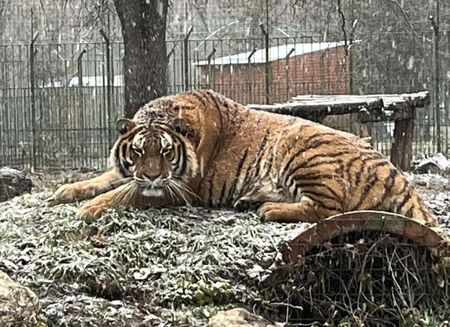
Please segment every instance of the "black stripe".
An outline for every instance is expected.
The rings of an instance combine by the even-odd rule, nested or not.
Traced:
[[[370,188],[379,180],[375,170],[374,172],[373,170],[381,166],[388,164],[385,160],[380,162],[375,163],[367,168],[369,169],[368,174],[370,174],[368,178],[365,181],[365,185],[364,189],[361,193],[359,199],[357,203],[352,209],[354,210],[359,209],[364,200],[368,194],[367,194]]]
[[[223,200],[225,197],[226,187],[227,189],[226,181],[225,181],[222,186],[219,199],[218,198],[218,202],[221,204],[225,204],[223,202]]]
[[[290,176],[294,176],[300,169],[313,169],[315,168],[320,169],[320,166],[325,165],[332,164],[336,164],[339,166],[334,171],[337,173],[341,170],[343,169],[342,160],[341,158],[337,159],[332,159],[323,161],[316,163],[310,165],[310,161],[302,163],[298,165],[290,172],[289,173]],[[291,178],[289,177],[288,176],[286,183],[287,184],[289,188],[292,184],[292,179],[288,184],[287,181]]]
[[[362,156],[358,155],[357,156],[345,162],[345,168],[343,172],[344,179],[345,178],[346,178],[350,181],[350,185],[352,185],[352,180],[354,180],[354,176],[350,176],[350,170],[354,162],[358,161],[361,157]],[[352,195],[352,191],[349,193],[351,193],[350,196]],[[356,188],[356,184],[355,182],[355,186]]]
[[[254,168],[251,175],[253,178],[257,177],[261,177],[259,176],[260,170],[260,163],[266,152],[266,151],[271,148],[266,148],[266,144],[268,140],[269,134],[270,136],[270,131],[271,130],[267,129],[262,141],[261,142],[257,153],[256,161],[254,165],[252,165]],[[247,180],[244,182],[246,183],[249,181]]]
[[[183,141],[180,137],[177,136],[173,138],[177,141],[176,151],[177,159],[177,166],[180,170],[180,174],[184,174],[187,173],[187,162],[188,164],[187,151],[185,145]],[[181,165],[180,167],[180,163],[181,161]]]
[[[297,117],[293,117],[289,119],[288,126],[291,126],[298,122],[299,122],[299,118],[298,120]]]
[[[303,152],[307,149],[309,150],[310,148],[309,142],[310,142],[319,137],[322,137],[328,135],[335,135],[335,133],[316,133],[311,136],[304,141],[303,142],[302,146],[291,156],[280,175],[283,176],[291,165],[294,160]],[[306,126],[302,126],[299,130],[299,134],[301,134],[302,129],[306,128]],[[327,140],[324,142],[329,143],[330,143],[334,140]],[[322,144],[316,144],[316,147],[320,146]],[[323,142],[323,140],[319,140],[319,142]]]
[[[310,162],[317,158],[334,158],[339,157],[346,154],[350,154],[352,150],[347,149],[347,150],[340,151],[333,153],[329,154],[319,153],[312,156],[306,161],[300,164],[296,167],[295,167],[293,171],[294,171],[298,168],[305,167],[311,167],[311,165],[315,165]],[[338,158],[335,162],[341,161],[342,163],[342,158]],[[322,162],[317,163],[321,165]],[[333,163],[330,160],[329,163]]]
[[[243,165],[247,158],[248,154],[248,147],[245,151],[238,164],[236,172],[236,176],[229,191],[227,200],[227,204],[234,200],[233,196],[236,190],[237,184],[239,183],[241,170]],[[248,165],[246,171],[245,175],[246,174],[248,173],[249,167],[252,165]],[[240,191],[242,191],[242,190],[246,185],[243,183]],[[241,192],[239,192],[239,197],[241,196]]]
[[[315,204],[327,210],[334,211],[340,211],[343,209],[340,207],[337,207],[329,206],[322,201],[328,199],[331,200],[335,200],[320,193],[311,191],[306,191],[308,192],[303,192],[301,193],[308,197],[315,202]],[[340,206],[340,203],[336,203],[339,205]]]
[[[412,205],[410,209],[404,214],[406,217],[413,218],[412,215],[412,210],[413,212],[414,205]]]
[[[333,189],[328,185],[326,185],[322,183],[319,181],[313,181],[313,182],[306,180],[298,180],[296,184],[302,188],[302,190],[309,187],[314,187],[314,188],[318,187],[320,188],[324,188],[328,191],[333,195],[334,195],[334,199],[339,200],[341,199],[341,196]]]
[[[230,123],[230,110],[228,100],[223,97],[221,97],[223,105],[226,109],[227,118],[226,125],[229,125]]]
[[[403,199],[398,205],[398,212],[402,212],[403,206],[405,206],[407,202],[411,199],[411,189],[408,189],[408,192],[405,194],[404,195]]]
[[[332,174],[320,172],[311,172],[308,174],[301,175],[299,174],[294,177],[295,182],[296,181],[298,181],[302,179],[315,179],[322,180],[327,178],[330,179],[334,179],[337,177],[336,174]]]
[[[375,209],[382,205],[387,198],[387,197],[391,195],[391,189],[394,184],[396,176],[398,175],[398,170],[394,168],[390,168],[389,176],[386,179],[383,186],[384,187],[383,192],[383,194],[381,198],[376,204],[374,208]]]
[[[219,116],[220,122],[220,134],[223,134],[223,130],[224,126],[223,117],[220,104],[218,103],[217,98],[215,95],[208,91],[206,91],[206,93],[212,101],[214,104],[217,112]]]
[[[131,143],[132,139],[146,127],[144,126],[136,126],[127,133],[123,135],[121,135],[114,153],[115,163],[118,167],[119,171],[122,176],[130,176],[128,169],[131,165],[126,159],[126,155],[129,150],[130,152]]]
[[[366,157],[360,161],[361,165],[360,170],[356,172],[355,177],[355,188],[357,188],[361,180],[361,177],[367,166],[370,170],[370,165],[367,165],[368,162],[372,160],[380,160],[379,156],[369,156],[367,157]],[[384,165],[385,162],[385,159],[381,159]]]

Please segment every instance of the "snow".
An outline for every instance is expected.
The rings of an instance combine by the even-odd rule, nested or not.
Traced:
[[[107,76],[99,75],[94,76],[82,76],[82,86],[107,86]],[[118,86],[124,86],[124,82],[123,75],[119,74],[114,76],[111,85]],[[65,83],[62,81],[54,81],[44,85],[44,88],[57,88],[64,87]],[[79,80],[79,76],[73,76],[67,84],[70,87],[76,87],[80,86]]]
[[[293,57],[319,51],[328,50],[346,45],[344,41],[340,41],[338,42],[318,42],[308,43],[286,44],[269,48],[269,61],[275,61],[281,59],[285,59],[288,53],[293,49],[294,50],[289,57]],[[251,55],[252,51],[245,52],[236,54],[212,59],[210,64],[217,65],[224,65],[247,64],[249,63],[249,56]],[[266,49],[258,49],[250,58],[250,64],[265,63],[265,55]],[[209,65],[207,60],[203,60],[193,64],[197,66]]]

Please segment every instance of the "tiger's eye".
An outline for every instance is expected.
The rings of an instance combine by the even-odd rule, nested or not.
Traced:
[[[166,155],[170,153],[172,149],[172,146],[169,145],[167,146],[163,148],[162,147],[161,153],[164,155]]]
[[[144,155],[143,154],[143,150],[142,149],[137,147],[134,147],[132,148],[134,152],[140,156]]]

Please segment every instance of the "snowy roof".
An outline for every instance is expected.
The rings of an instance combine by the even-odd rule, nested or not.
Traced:
[[[345,41],[341,41],[337,42],[318,42],[308,43],[286,44],[269,48],[269,61],[273,61],[285,58],[293,48],[295,50],[289,56],[292,57],[310,53],[334,48],[345,45]],[[225,65],[248,64],[251,51],[247,52],[211,59],[211,64],[216,65]],[[265,63],[265,49],[257,49],[250,59],[250,63],[254,64],[259,63]],[[203,60],[193,64],[199,66],[208,65],[208,60]]]
[[[91,86],[100,87],[107,86],[107,76],[98,75],[96,76],[82,76],[82,86]],[[45,88],[55,88],[64,87],[65,83],[62,81],[53,81],[48,83],[43,86]],[[123,75],[114,75],[113,82],[114,86],[124,86]],[[74,76],[68,81],[67,86],[70,87],[75,87],[80,86],[79,80],[78,76]]]

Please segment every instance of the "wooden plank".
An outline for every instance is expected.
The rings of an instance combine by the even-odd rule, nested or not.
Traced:
[[[301,117],[315,121],[321,121],[326,115],[338,115],[354,113],[358,113],[361,122],[375,122],[380,121],[410,119],[411,115],[408,111],[412,108],[423,107],[430,103],[429,92],[422,92],[407,94],[384,94],[362,95],[307,95],[294,97],[287,103],[268,105],[250,104],[246,106],[253,109]]]
[[[394,134],[394,142],[391,149],[391,160],[396,167],[405,171],[409,170],[412,157],[412,142],[414,129],[415,109],[428,105],[430,102],[429,92],[419,92],[408,94],[383,94],[361,95],[305,95],[293,97],[288,103],[269,105],[261,105],[251,104],[247,107],[270,112],[302,117],[313,121],[320,122],[328,115],[338,115],[356,113],[359,121],[365,127],[369,127],[366,123],[385,121],[395,121]],[[370,130],[364,133],[370,135]]]
[[[357,113],[362,109],[373,110],[382,108],[383,104],[381,99],[374,99],[369,102],[354,99],[353,101],[347,100],[346,102],[334,101],[317,101],[295,102],[270,105],[259,105],[253,104],[247,105],[248,108],[282,114],[295,116],[316,121],[321,121],[326,115],[337,115],[353,113]]]

